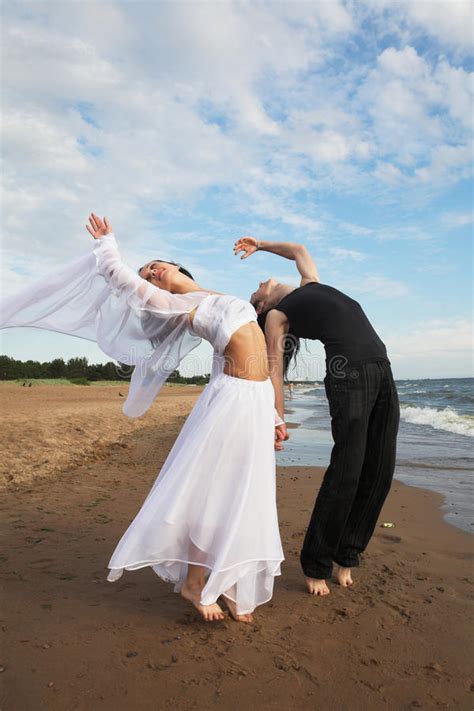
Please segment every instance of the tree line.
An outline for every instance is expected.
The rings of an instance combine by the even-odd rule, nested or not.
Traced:
[[[53,379],[64,378],[72,381],[87,382],[106,380],[129,381],[133,370],[130,366],[110,361],[104,364],[98,363],[89,363],[87,357],[77,358],[72,358],[66,361],[62,358],[57,358],[49,362],[43,362],[32,360],[22,361],[0,354],[0,380],[35,379]],[[209,375],[201,375],[189,377],[182,376],[177,369],[168,379],[168,382],[172,382],[192,384],[203,384],[209,381]]]

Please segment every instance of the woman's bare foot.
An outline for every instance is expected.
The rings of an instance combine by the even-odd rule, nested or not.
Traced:
[[[330,594],[330,590],[327,585],[325,580],[321,579],[316,579],[305,577],[305,579],[308,590],[309,593],[318,596],[325,596]]]
[[[238,622],[248,623],[253,622],[253,616],[251,613],[243,614],[237,614],[236,603],[231,600],[223,595],[222,598],[229,611],[230,614],[233,619]]]
[[[199,612],[205,621],[216,621],[225,619],[224,613],[218,604],[216,603],[209,605],[203,605],[200,603],[202,588],[202,586],[193,586],[186,582],[184,582],[181,588],[180,593],[183,598],[192,603]]]
[[[351,569],[339,566],[335,576],[338,584],[344,587],[348,587],[352,586],[353,582],[351,575]]]

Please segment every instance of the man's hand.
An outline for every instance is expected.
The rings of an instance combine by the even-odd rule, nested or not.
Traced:
[[[241,252],[245,253],[241,255],[241,259],[244,259],[248,257],[252,254],[257,251],[258,247],[258,240],[253,237],[247,236],[239,238],[234,246],[234,254],[237,255]]]
[[[280,451],[284,450],[283,442],[289,439],[289,434],[288,436],[287,428],[285,423],[282,424],[275,427],[275,451]]]
[[[90,214],[89,221],[91,226],[87,225],[86,224],[86,228],[94,239],[99,239],[104,236],[113,232],[112,228],[106,216],[103,220],[93,213]]]
[[[240,259],[245,259],[256,251],[268,252],[296,262],[296,266],[301,277],[300,287],[309,282],[319,282],[320,280],[317,268],[311,256],[306,248],[303,244],[282,242],[270,242],[261,240],[257,240],[253,237],[246,236],[239,239],[234,246],[234,253],[244,252]]]

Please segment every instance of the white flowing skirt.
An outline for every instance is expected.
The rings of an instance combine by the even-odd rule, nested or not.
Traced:
[[[200,396],[182,429],[157,479],[140,510],[120,541],[109,563],[110,572],[107,579],[112,582],[121,576],[124,569],[133,570],[149,566],[163,579],[175,584],[175,591],[179,592],[190,564],[203,566],[209,571],[201,598],[202,605],[212,604],[223,594],[235,602],[239,614],[249,613],[272,597],[274,577],[280,574],[280,565],[284,558],[280,538],[277,517],[274,442],[274,392],[270,381],[249,381],[221,373],[212,378]]]

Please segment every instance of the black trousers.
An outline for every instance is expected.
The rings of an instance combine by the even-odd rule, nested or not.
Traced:
[[[328,374],[324,381],[330,409],[332,434],[334,441],[330,462],[317,497],[300,556],[302,568],[307,577],[325,579],[331,577],[333,561],[344,567],[356,567],[359,563],[359,554],[364,551],[373,533],[383,504],[390,489],[395,465],[396,443],[399,421],[399,401],[389,362],[379,361],[345,369],[336,375]]]

